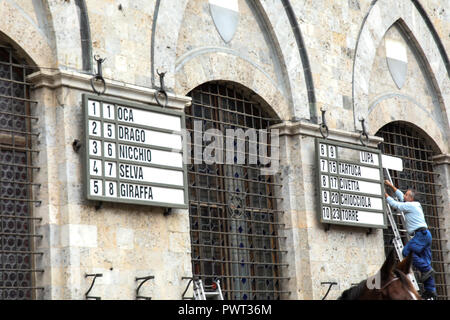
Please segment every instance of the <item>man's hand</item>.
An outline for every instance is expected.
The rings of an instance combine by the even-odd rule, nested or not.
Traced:
[[[388,180],[386,180],[384,181],[385,185],[386,185],[392,188],[394,192],[398,189]]]
[[[385,193],[385,197],[388,198],[389,196],[389,194],[387,193]]]

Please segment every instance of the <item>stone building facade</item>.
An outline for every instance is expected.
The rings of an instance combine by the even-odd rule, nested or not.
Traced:
[[[402,189],[412,185],[419,191],[427,208],[427,221],[434,235],[433,252],[440,299],[449,299],[450,175],[450,65],[448,55],[450,44],[450,2],[437,0],[254,0],[219,1],[197,0],[104,0],[100,1],[66,0],[36,1],[26,0],[0,0],[0,30],[1,60],[0,93],[2,172],[0,291],[2,299],[85,299],[95,273],[99,275],[89,295],[109,299],[136,299],[137,277],[155,276],[142,286],[139,294],[157,299],[180,299],[189,281],[183,277],[206,276],[220,278],[227,299],[322,299],[328,288],[323,282],[334,282],[327,299],[337,298],[343,290],[377,272],[385,258],[388,230],[338,226],[327,227],[318,220],[317,172],[315,138],[322,138],[320,127],[325,115],[329,140],[360,145],[360,131],[367,130],[367,145],[403,159],[406,174],[395,176]],[[91,79],[97,70],[94,55],[106,58],[102,68],[107,90],[102,96],[147,105],[157,105],[154,94],[161,87],[158,72],[165,72],[164,82],[168,97],[168,108],[185,112],[190,133],[196,120],[214,124],[278,129],[280,169],[267,179],[250,178],[251,168],[218,166],[206,174],[197,167],[188,165],[189,208],[170,210],[152,206],[88,201],[85,196],[83,153],[74,151],[74,140],[84,141],[82,93],[92,93]],[[236,199],[245,201],[247,220],[228,214]],[[203,200],[199,185],[205,176],[204,189],[216,190],[222,201],[209,193]],[[27,125],[9,124],[21,118]],[[240,115],[253,121],[240,123]],[[230,197],[245,189],[246,195]],[[26,171],[23,182],[17,175]]]

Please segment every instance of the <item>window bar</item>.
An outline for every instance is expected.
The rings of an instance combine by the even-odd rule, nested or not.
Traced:
[[[223,131],[223,124],[220,123],[220,113],[217,107],[219,104],[219,97],[211,95],[211,89],[210,91],[210,100],[213,99],[214,105],[212,112],[214,116],[218,121],[213,123],[215,128]],[[234,282],[229,278],[224,279],[223,275],[230,274],[232,271],[232,263],[221,263],[226,267],[221,269],[221,278],[227,282],[225,288],[230,288],[230,290],[234,290]],[[221,254],[222,254],[225,260],[230,261],[229,250],[225,247],[230,246],[229,239],[226,235],[225,237],[220,237],[220,243],[223,243],[221,250]],[[226,203],[225,185],[225,181],[222,179],[218,179],[218,190],[219,199],[223,205]],[[221,230],[229,231],[229,225],[228,220],[224,220]],[[227,216],[227,208],[222,205],[220,211],[222,215],[221,217],[223,218]],[[219,165],[217,169],[218,169],[220,176],[226,176],[222,166]],[[231,295],[228,295],[228,299],[232,299]],[[204,96],[202,92],[202,97]]]

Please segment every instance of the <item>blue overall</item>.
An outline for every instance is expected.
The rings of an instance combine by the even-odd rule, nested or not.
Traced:
[[[413,266],[419,270],[423,274],[431,269],[431,259],[432,261],[431,245],[432,237],[430,231],[428,230],[418,231],[414,236],[405,246],[402,253],[404,257],[408,256],[410,252],[412,252]],[[434,276],[430,276],[429,278],[424,281],[424,287],[426,291],[436,292]]]

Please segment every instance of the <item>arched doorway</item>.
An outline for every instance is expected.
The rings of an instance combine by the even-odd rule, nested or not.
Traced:
[[[427,136],[419,129],[414,126],[404,122],[393,122],[384,126],[378,131],[376,135],[382,137],[384,141],[381,145],[381,149],[384,154],[402,158],[404,170],[402,172],[392,171],[391,176],[395,185],[401,190],[405,191],[409,188],[414,188],[417,192],[419,200],[423,208],[426,221],[433,238],[432,247],[432,266],[436,272],[435,276],[438,298],[441,299],[448,299],[448,293],[445,278],[444,252],[445,248],[443,244],[441,235],[444,231],[441,225],[442,218],[441,214],[443,209],[439,200],[438,191],[439,185],[436,180],[436,175],[433,170],[433,164],[432,157],[437,154],[436,148]],[[391,228],[384,230],[384,240],[386,253],[392,246],[393,234]],[[399,218],[397,222],[400,227],[401,223]],[[403,239],[404,244],[407,239]]]
[[[283,292],[282,287],[283,251],[280,247],[278,230],[280,225],[279,218],[281,211],[277,208],[276,183],[273,176],[260,174],[261,163],[251,164],[246,160],[243,164],[237,161],[238,156],[236,152],[233,163],[195,164],[195,158],[188,166],[189,200],[193,276],[202,279],[203,283],[210,284],[216,278],[220,279],[225,299],[280,299]],[[197,87],[188,94],[192,97],[192,105],[186,109],[186,127],[191,136],[192,145],[191,149],[194,155],[196,146],[203,149],[208,143],[203,140],[199,141],[194,136],[194,128],[200,128],[203,133],[209,129],[215,129],[225,134],[226,130],[266,129],[276,121],[265,106],[255,100],[256,95],[241,86],[227,82],[208,82]],[[245,160],[250,156],[251,145],[246,143]],[[265,146],[270,147],[270,137]],[[234,139],[234,149],[238,143]]]

